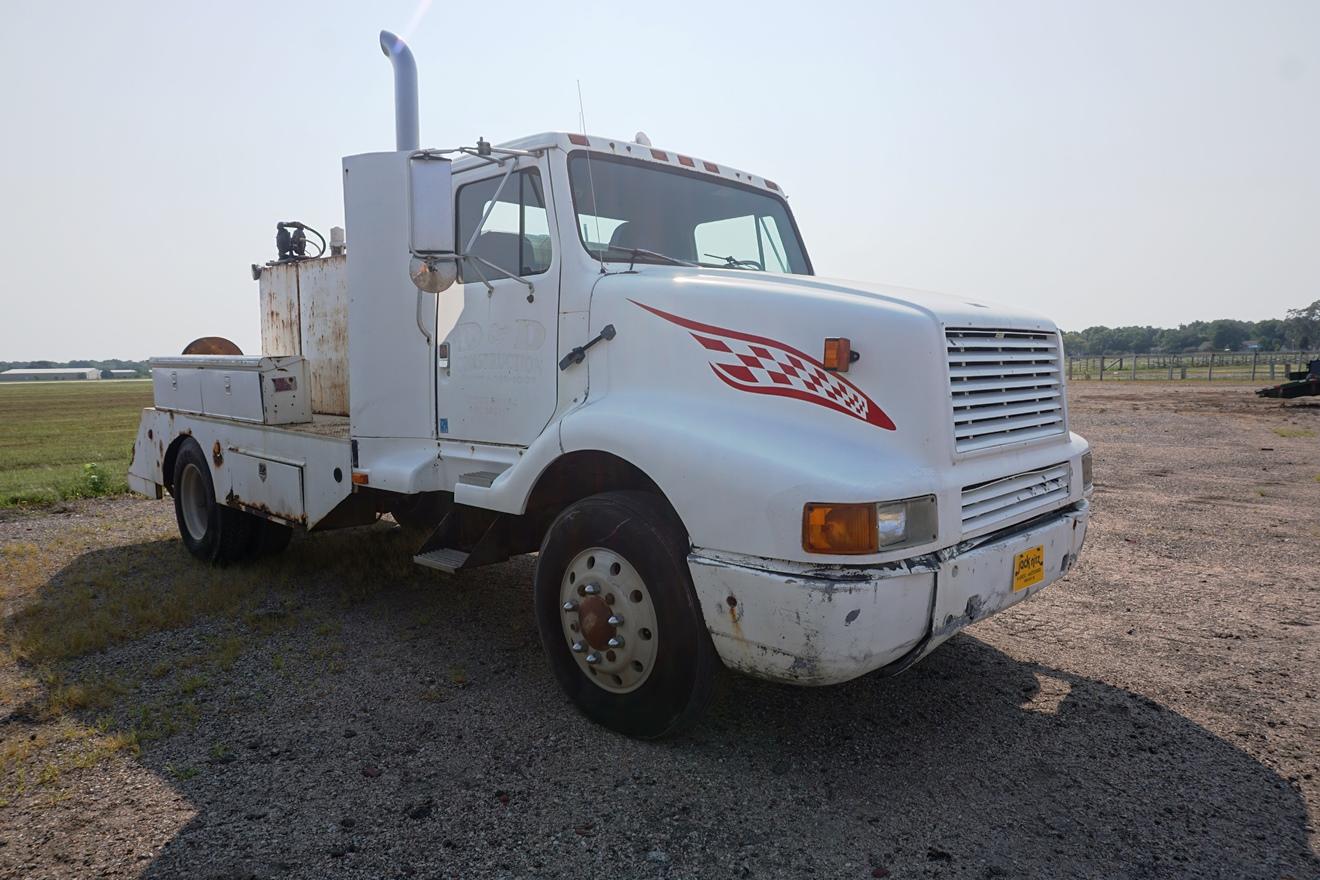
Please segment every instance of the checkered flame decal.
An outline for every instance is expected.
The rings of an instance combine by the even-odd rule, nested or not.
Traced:
[[[887,430],[895,430],[895,425],[882,409],[862,391],[839,375],[830,372],[816,359],[788,345],[766,338],[697,322],[630,300],[647,311],[688,330],[712,358],[710,365],[716,376],[731,387],[741,391],[792,398],[816,404]]]

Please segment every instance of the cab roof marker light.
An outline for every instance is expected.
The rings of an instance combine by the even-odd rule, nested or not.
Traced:
[[[664,151],[652,148],[650,151],[652,158],[668,162],[668,154]]]
[[[569,133],[568,136],[569,141],[574,144],[581,146],[590,146],[590,140],[586,135]]]
[[[779,186],[775,183],[767,179],[764,182],[766,186],[770,189],[778,192],[780,190]]]
[[[694,160],[689,157],[679,154],[677,157],[679,163],[684,166],[689,167],[695,167]]]
[[[719,173],[720,171],[719,166],[715,164],[708,161],[703,161],[703,166],[706,171],[714,173]]]

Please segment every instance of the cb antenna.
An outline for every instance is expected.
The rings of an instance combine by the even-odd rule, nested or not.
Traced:
[[[588,142],[586,158],[593,216],[595,220],[597,249],[596,254],[600,263],[601,274],[606,274],[605,262],[603,258],[604,243],[600,239],[600,216],[594,188],[594,178],[592,174],[591,150]],[[584,109],[580,79],[576,80],[579,103],[579,119],[582,136],[587,139]]]

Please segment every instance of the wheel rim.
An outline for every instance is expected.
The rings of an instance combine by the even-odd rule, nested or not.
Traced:
[[[607,691],[621,694],[636,690],[648,679],[655,664],[659,638],[656,612],[651,593],[645,581],[625,558],[610,549],[592,547],[576,555],[568,565],[561,581],[560,610],[562,628],[570,653],[588,680]]]
[[[179,482],[180,502],[185,527],[193,541],[202,541],[207,531],[209,516],[209,501],[206,484],[200,471],[196,465],[190,463],[185,466]]]

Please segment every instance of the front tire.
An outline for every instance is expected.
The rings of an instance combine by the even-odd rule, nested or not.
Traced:
[[[210,564],[223,565],[246,558],[252,545],[253,517],[218,503],[209,466],[200,445],[189,436],[183,443],[176,457],[172,487],[177,524],[184,544],[192,555]]]
[[[711,699],[718,660],[695,597],[687,562],[688,546],[684,530],[660,497],[646,492],[610,492],[586,498],[565,509],[552,524],[541,546],[534,582],[534,602],[542,643],[556,677],[564,691],[590,719],[610,729],[638,738],[656,738],[674,734],[699,718]]]

